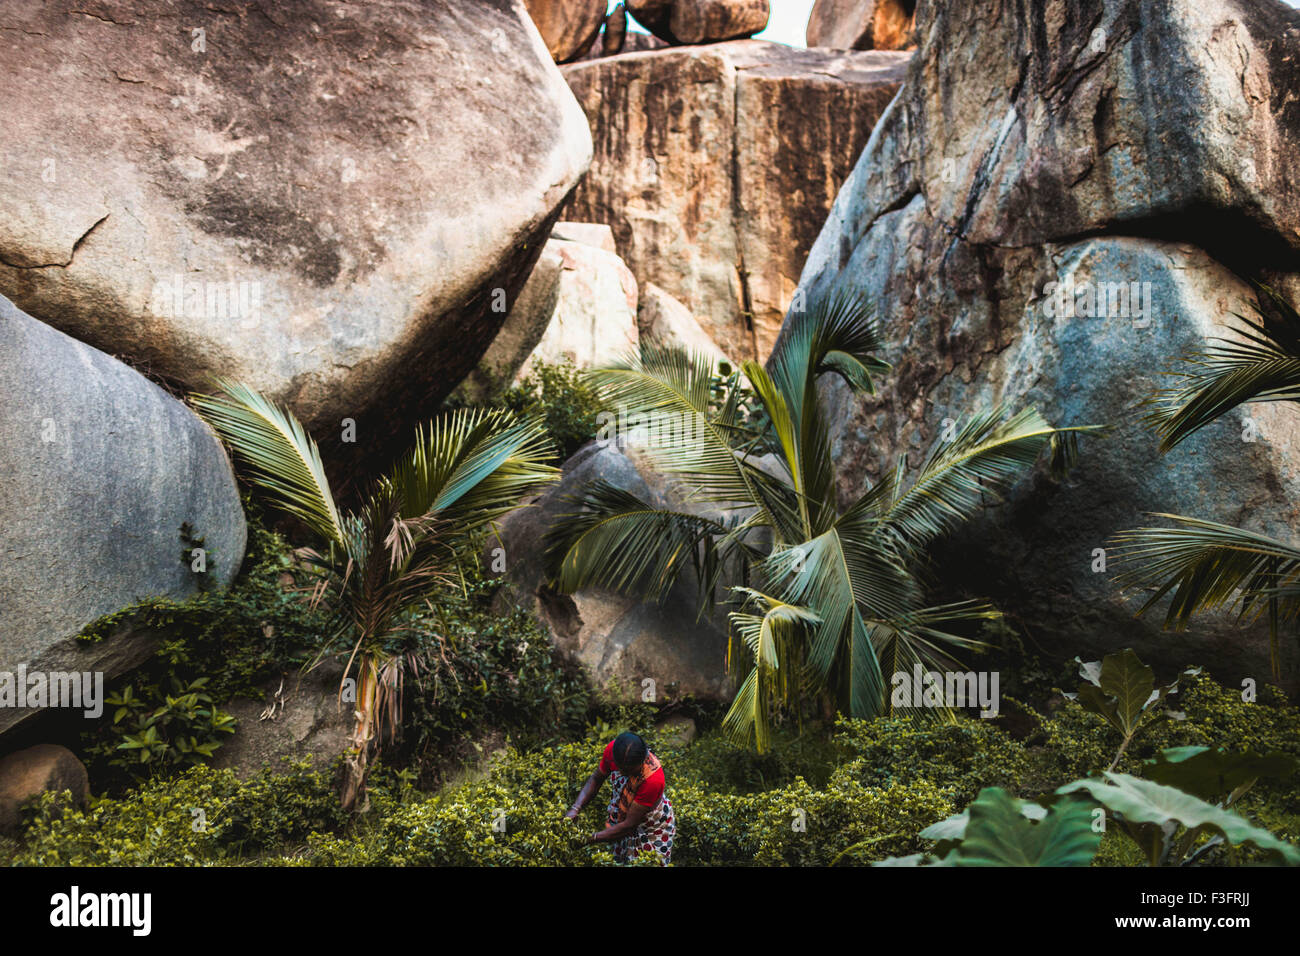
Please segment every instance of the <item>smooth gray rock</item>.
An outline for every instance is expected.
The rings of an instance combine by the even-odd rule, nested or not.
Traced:
[[[213,586],[226,586],[236,575],[245,550],[246,528],[238,491],[225,451],[213,433],[189,409],[126,365],[29,317],[0,296],[0,514],[0,672],[14,672],[18,666],[47,671],[103,671],[107,679],[139,663],[152,650],[152,637],[142,633],[127,634],[82,646],[72,640],[90,621],[152,596],[183,599],[197,592],[200,580],[183,559],[182,524],[188,522],[206,550],[206,572]],[[34,711],[0,708],[0,732],[33,715]]]

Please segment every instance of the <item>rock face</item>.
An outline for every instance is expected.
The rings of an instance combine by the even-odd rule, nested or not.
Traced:
[[[527,9],[555,62],[562,63],[578,58],[590,48],[606,19],[606,0],[523,0]]]
[[[663,290],[651,283],[642,291],[638,307],[637,323],[640,339],[679,346],[694,352],[702,352],[713,357],[715,361],[726,361],[727,357],[685,306]]]
[[[0,113],[0,290],[28,313],[153,373],[192,388],[205,388],[211,373],[230,375],[290,404],[320,439],[336,445],[342,418],[355,419],[357,443],[331,449],[361,456],[389,433],[406,443],[412,419],[423,418],[475,363],[505,317],[490,307],[502,293],[512,300],[526,278],[558,206],[588,165],[589,128],[519,0],[444,0],[416,5],[387,0],[355,5],[316,0],[207,4],[193,0],[162,0],[147,7],[111,0],[86,5],[60,1],[0,12],[0,69],[8,107]]]
[[[637,319],[638,295],[636,279],[612,249],[614,243],[607,227],[568,222],[560,232],[574,239],[551,238],[546,244],[539,261],[496,339],[460,390],[468,399],[483,400],[498,386],[516,382],[527,376],[536,363],[569,364],[582,369],[615,363],[639,347]]]
[[[766,28],[770,13],[768,0],[629,0],[627,7],[635,18],[654,35],[673,45],[710,43],[749,37]]]
[[[67,748],[58,745],[42,744],[7,755],[0,759],[0,831],[15,831],[21,823],[20,807],[25,803],[48,791],[56,792],[69,791],[74,803],[84,806],[89,796],[89,787],[86,769],[79,759]]]
[[[708,699],[725,698],[731,689],[725,666],[726,642],[724,614],[717,613],[716,620],[696,620],[696,594],[684,583],[661,604],[641,602],[635,598],[590,589],[566,596],[547,588],[543,555],[543,535],[557,518],[574,507],[564,499],[596,480],[603,480],[661,506],[668,500],[648,482],[636,461],[611,444],[592,442],[565,463],[561,479],[535,501],[507,515],[501,522],[500,545],[505,550],[506,580],[499,600],[533,609],[548,628],[556,645],[584,665],[597,687],[614,683],[630,700],[639,700],[651,689],[659,701],[689,694]]]
[[[1103,573],[1097,560],[1117,531],[1152,523],[1143,511],[1180,513],[1252,527],[1293,540],[1300,523],[1297,464],[1300,421],[1290,408],[1260,405],[1232,413],[1163,459],[1134,408],[1180,355],[1228,332],[1232,311],[1244,311],[1251,292],[1240,276],[1262,276],[1280,288],[1296,289],[1295,250],[1300,249],[1296,105],[1290,97],[1300,45],[1300,15],[1274,2],[1204,5],[1186,0],[1152,6],[1125,0],[1004,6],[996,19],[977,3],[928,4],[919,9],[921,45],[904,87],[843,188],[807,263],[800,286],[810,298],[840,283],[873,292],[895,368],[877,399],[861,403],[832,388],[842,492],[858,494],[896,454],[909,450],[914,466],[950,422],[997,402],[1034,403],[1056,424],[1111,424],[1106,436],[1084,439],[1080,467],[1059,486],[1042,476],[1023,483],[1008,503],[947,546],[940,577],[954,589],[989,596],[1028,629],[1038,647],[1063,655],[1097,654],[1127,646],[1167,667],[1206,662],[1223,678],[1269,674],[1261,631],[1234,629],[1226,618],[1201,617],[1184,636],[1160,631],[1161,614],[1134,620],[1139,601],[1115,588],[1113,560]]]
[[[917,0],[816,0],[811,11],[806,32],[806,42],[809,47],[823,47],[846,50],[900,50],[912,47]]]
[[[591,121],[596,153],[589,173],[565,208],[566,218],[610,224],[620,252],[642,287],[653,282],[686,305],[709,335],[733,358],[765,357],[775,339],[807,255],[837,191],[902,79],[906,53],[808,51],[749,40],[604,58],[565,66],[564,73]]]
[[[353,717],[347,705],[339,705],[338,695],[341,672],[339,668],[334,670],[317,670],[301,676],[294,674],[265,686],[266,700],[237,699],[222,707],[238,719],[236,731],[217,751],[212,762],[214,767],[234,770],[241,778],[253,775],[265,765],[276,771],[283,770],[283,760],[310,758],[315,768],[324,770],[349,747]]]
[[[0,511],[0,672],[14,672],[20,664],[32,671],[104,671],[109,678],[139,663],[153,647],[146,635],[125,635],[79,648],[72,639],[91,621],[151,596],[186,599],[197,591],[200,582],[181,537],[181,524],[189,524],[205,550],[206,576],[221,587],[233,580],[243,556],[246,530],[237,487],[224,450],[210,430],[182,404],[124,364],[27,316],[0,297]],[[32,710],[0,707],[0,732],[35,714]]]

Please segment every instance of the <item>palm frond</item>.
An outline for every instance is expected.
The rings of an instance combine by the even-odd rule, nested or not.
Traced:
[[[1175,522],[1174,527],[1143,527],[1115,535],[1121,571],[1116,580],[1122,588],[1155,590],[1138,612],[1143,615],[1167,595],[1172,595],[1165,619],[1165,627],[1182,631],[1197,612],[1237,606],[1240,618],[1256,618],[1265,613],[1269,615],[1272,665],[1275,677],[1280,676],[1278,624],[1300,619],[1300,549],[1268,536],[1222,524],[1184,516],[1164,514],[1155,515]]]
[[[913,483],[882,509],[880,521],[912,548],[919,551],[939,537],[952,532],[990,500],[997,500],[1039,457],[1044,449],[1063,434],[1094,430],[1088,427],[1057,429],[1048,424],[1034,407],[1026,408],[1008,418],[1004,405],[972,416],[950,441],[939,440]]]
[[[343,522],[333,498],[316,443],[292,414],[245,385],[220,377],[214,382],[223,395],[193,395],[191,400],[200,414],[217,432],[249,469],[249,477],[262,488],[279,508],[299,519],[323,540],[341,545],[344,539]]]
[[[1254,320],[1236,313],[1232,316],[1241,322],[1240,341],[1217,340],[1205,349],[1188,357],[1186,366],[1166,373],[1178,383],[1155,393],[1145,420],[1159,434],[1161,451],[1165,453],[1236,406],[1257,402],[1300,401],[1300,313],[1280,295],[1260,285],[1252,308]]]
[[[746,604],[757,604],[762,614],[739,611],[730,613],[731,637],[729,644],[729,661],[734,671],[743,651],[746,672],[739,691],[723,720],[724,733],[735,742],[743,745],[753,741],[758,752],[766,750],[770,741],[770,712],[773,699],[789,705],[795,703],[805,684],[802,663],[808,632],[820,623],[819,617],[808,608],[788,604],[770,596],[749,588],[733,589],[746,597]]]
[[[651,345],[644,347],[641,355],[617,366],[589,371],[586,376],[606,407],[615,411],[623,422],[640,420],[642,428],[669,430],[670,440],[648,444],[643,451],[660,471],[684,478],[698,500],[721,504],[762,505],[731,439],[739,428],[734,401],[719,410],[712,408],[713,362],[707,355],[691,353],[679,347]]]
[[[546,559],[552,570],[554,587],[567,594],[585,587],[601,587],[624,593],[636,593],[662,601],[685,570],[693,570],[703,596],[712,592],[721,563],[717,538],[727,540],[733,529],[718,521],[687,513],[654,507],[633,494],[599,480],[569,499],[575,510],[561,516],[545,536]]]
[[[417,429],[416,440],[410,451],[397,463],[387,480],[402,500],[402,514],[406,519],[437,515],[444,527],[465,536],[518,506],[521,501],[557,477],[558,470],[544,463],[554,456],[542,422],[534,419],[515,420],[510,414],[496,410],[462,409],[444,415]]]

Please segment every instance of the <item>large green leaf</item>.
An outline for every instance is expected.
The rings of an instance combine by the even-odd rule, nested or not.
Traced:
[[[1024,802],[1013,798],[1000,788],[986,788],[968,808],[963,837],[950,858],[955,866],[1025,866],[1048,867],[1084,866],[1090,865],[1100,843],[1101,834],[1094,830],[1092,808],[1080,801],[1059,801],[1037,822],[1025,815]]]
[[[1120,773],[1106,772],[1103,779],[1091,778],[1076,781],[1058,788],[1057,794],[1066,795],[1084,792],[1108,809],[1130,823],[1160,826],[1173,822],[1191,830],[1198,829],[1219,834],[1233,845],[1250,844],[1282,859],[1289,865],[1300,865],[1300,850],[1247,821],[1235,812],[1214,806],[1195,796],[1172,787]]]
[[[1086,710],[1101,716],[1127,740],[1132,737],[1143,723],[1157,713],[1156,707],[1177,689],[1178,681],[1156,688],[1153,670],[1139,659],[1131,648],[1105,656],[1102,661],[1084,662],[1078,659],[1080,676],[1085,680],[1076,693],[1065,696],[1078,701]],[[1199,669],[1187,669],[1183,676],[1195,673]]]
[[[1154,759],[1146,762],[1146,774],[1157,783],[1180,790],[1206,800],[1212,800],[1235,792],[1261,778],[1287,780],[1294,776],[1300,763],[1295,758],[1279,751],[1263,754],[1247,751],[1230,751],[1197,746],[1166,748]]]

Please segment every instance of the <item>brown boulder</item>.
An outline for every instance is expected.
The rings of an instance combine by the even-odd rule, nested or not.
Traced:
[[[769,0],[628,0],[627,6],[634,17],[653,34],[673,45],[711,43],[750,37],[765,29],[770,15]]]
[[[652,281],[685,304],[719,346],[736,359],[765,357],[775,339],[803,265],[839,187],[901,81],[908,55],[899,53],[806,51],[750,39],[708,46],[678,48],[585,61],[562,70],[590,119],[597,150],[590,170],[565,209],[565,218],[611,225],[621,255],[643,287]]]
[[[811,12],[806,32],[806,42],[809,47],[864,50],[901,50],[913,47],[917,0],[816,0]]]
[[[215,753],[212,763],[215,768],[232,770],[244,779],[265,767],[280,771],[286,758],[292,760],[310,759],[316,769],[325,770],[349,747],[353,718],[349,704],[340,704],[339,693],[342,668],[331,663],[304,675],[291,674],[263,686],[265,699],[236,698],[222,707],[237,719],[236,731]]]
[[[89,797],[89,785],[86,769],[79,759],[68,749],[59,745],[41,744],[8,755],[0,759],[0,830],[15,830],[20,824],[20,806],[47,791],[59,792],[70,791],[73,801],[83,806]]]
[[[606,17],[606,0],[524,0],[525,5],[555,62],[562,63],[576,59],[588,50],[600,31]]]

